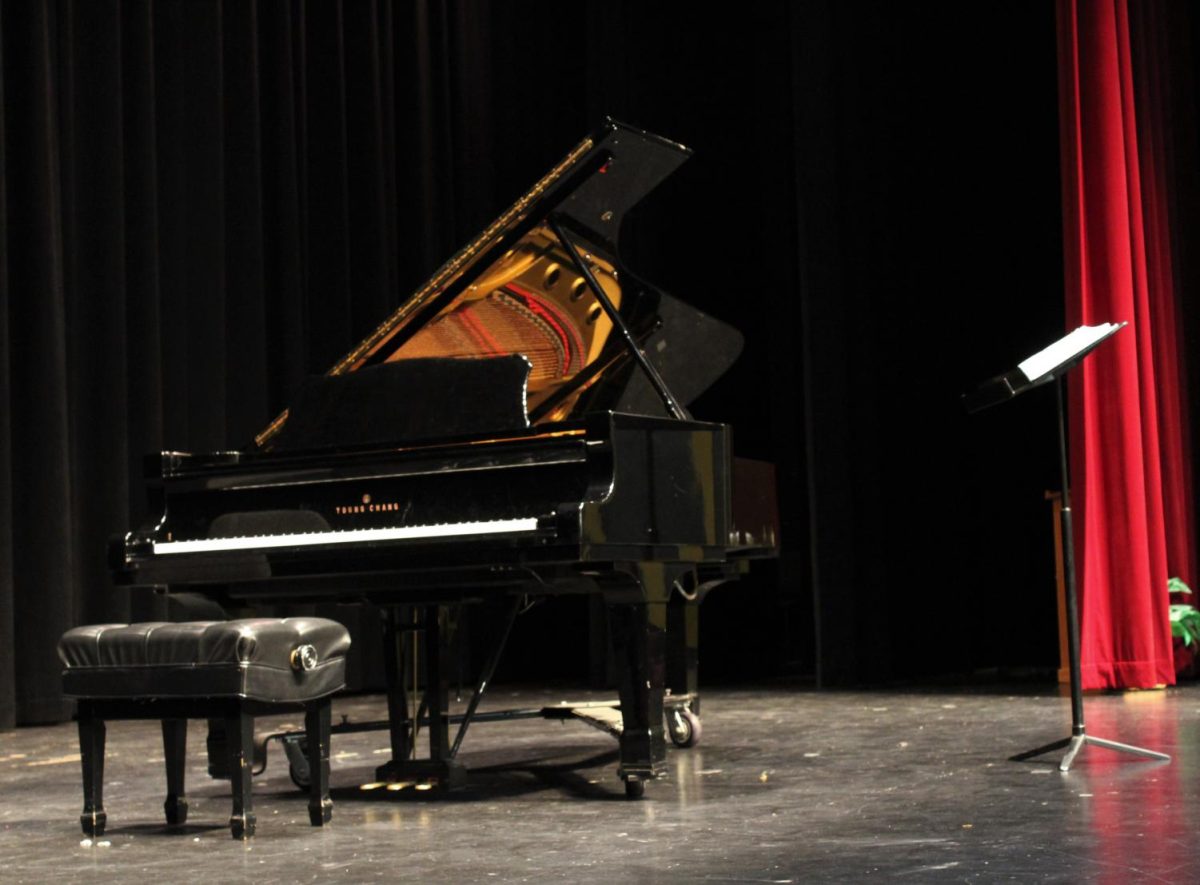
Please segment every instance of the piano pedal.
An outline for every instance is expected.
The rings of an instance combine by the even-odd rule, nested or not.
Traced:
[[[223,721],[217,720],[208,720],[208,731],[206,742],[208,773],[213,780],[231,780],[228,744]],[[256,735],[252,747],[252,774],[256,776],[265,770],[267,758],[267,744],[274,735]]]
[[[206,745],[209,777],[215,780],[231,780],[231,775],[227,741],[223,722],[219,720],[208,720],[208,731],[206,739]]]
[[[307,757],[307,735],[300,733],[283,735],[280,739],[285,751],[289,766],[289,776],[295,786],[302,791],[307,791],[311,783],[310,770]]]
[[[442,792],[457,789],[465,785],[467,777],[467,768],[456,760],[407,759],[400,762],[392,760],[377,768],[375,774],[377,782],[391,785],[402,784],[406,787],[411,784],[417,791],[432,790]]]

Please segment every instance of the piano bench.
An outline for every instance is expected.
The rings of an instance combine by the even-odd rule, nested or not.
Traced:
[[[309,815],[313,827],[331,820],[332,803],[329,794],[329,753],[332,694],[345,685],[345,656],[351,641],[344,625],[320,618],[260,618],[212,622],[112,624],[77,627],[64,634],[58,646],[65,695],[77,699],[84,796],[81,824],[85,835],[95,837],[104,832],[103,782],[106,724],[109,720],[161,719],[167,775],[166,817],[168,825],[182,825],[188,816],[184,784],[187,719],[223,719],[228,740],[233,806],[230,825],[234,839],[247,839],[255,833],[255,817],[252,806],[253,717],[304,708],[310,778]]]

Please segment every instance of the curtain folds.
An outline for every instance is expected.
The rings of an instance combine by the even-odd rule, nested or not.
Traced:
[[[1172,250],[1166,80],[1165,35],[1160,22],[1143,8],[1132,25],[1126,0],[1060,0],[1059,21],[1067,326],[1124,321],[1131,324],[1073,373],[1071,380],[1071,452],[1085,688],[1144,687],[1174,682],[1166,584],[1169,576],[1194,577],[1194,529],[1187,411]]]
[[[150,2],[146,0],[42,0],[4,4],[0,12],[0,299],[0,727],[63,718],[56,638],[72,624],[165,617],[162,599],[111,589],[103,543],[144,516],[141,457],[165,446],[212,450],[250,440],[305,375],[325,370],[471,229],[422,224],[415,208],[398,221],[397,205],[436,203],[475,143],[428,121],[455,108],[446,58],[416,70],[447,16],[443,4],[313,3]],[[399,117],[411,128],[402,148],[395,141]],[[469,128],[478,110],[467,107],[458,117]]]

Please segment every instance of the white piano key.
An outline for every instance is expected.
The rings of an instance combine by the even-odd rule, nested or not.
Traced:
[[[394,540],[417,539],[534,532],[537,528],[537,517],[413,526],[405,526],[258,536],[217,538],[162,542],[154,542],[153,553],[161,555],[206,552],[312,546]]]

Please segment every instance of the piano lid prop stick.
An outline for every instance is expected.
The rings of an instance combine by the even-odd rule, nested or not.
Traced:
[[[649,361],[640,347],[626,324],[587,264],[555,217],[551,216],[548,221],[550,227],[561,243],[614,326],[620,333],[626,347],[643,371],[661,399],[670,415],[678,420],[689,420],[690,416],[681,404],[677,402],[659,373]]]

